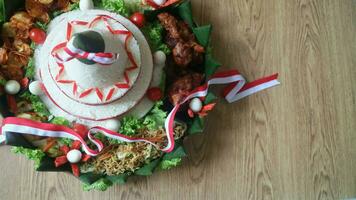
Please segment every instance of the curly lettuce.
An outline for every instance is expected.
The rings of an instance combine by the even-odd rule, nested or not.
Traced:
[[[101,191],[105,191],[114,184],[109,180],[104,178],[102,178],[92,184],[83,184],[83,190],[86,191],[97,190]]]
[[[71,125],[70,121],[66,119],[63,117],[54,117],[51,121],[50,119],[50,123],[58,125],[62,125],[65,126],[70,127]]]
[[[155,105],[153,108],[149,113],[144,119],[143,124],[144,125],[150,130],[156,130],[164,126],[165,120],[167,116],[167,113],[161,109],[161,107],[163,104],[162,100],[158,102],[157,101]]]
[[[25,69],[25,77],[32,79],[33,78],[35,74],[35,70],[34,59],[31,57],[29,60],[29,61]]]
[[[95,6],[103,9],[108,10],[112,12],[115,12],[126,17],[128,17],[135,12],[142,11],[141,1],[139,0],[95,0],[94,3]]]
[[[119,130],[120,133],[130,136],[135,135],[139,129],[142,129],[144,127],[141,120],[135,117],[130,116],[128,117],[124,117],[121,122],[121,126]]]
[[[35,162],[35,168],[37,169],[40,165],[42,159],[45,155],[46,154],[42,151],[38,149],[29,149],[22,147],[14,147],[10,150],[14,153],[19,154],[25,155],[27,159],[32,160]]]
[[[168,170],[181,164],[182,160],[181,158],[172,158],[174,159],[166,160],[162,160],[160,164],[160,168],[164,170]]]
[[[156,20],[156,21],[149,23],[148,23],[141,29],[145,36],[151,48],[154,52],[159,50],[163,51],[167,55],[171,53],[171,51],[169,47],[164,43],[163,38],[163,34],[164,30],[162,25]]]
[[[165,121],[167,114],[166,112],[161,109],[161,107],[163,104],[162,100],[158,102],[157,101],[153,108],[143,119],[139,119],[133,116],[125,117],[121,120],[121,126],[119,130],[120,133],[130,136],[137,134],[138,130],[145,128],[149,129],[150,130],[156,130],[164,126]]]
[[[24,99],[30,102],[33,110],[40,116],[42,117],[45,116],[49,116],[50,114],[50,113],[45,105],[38,96],[34,95],[33,95],[28,91],[27,91],[20,95],[20,98]]]

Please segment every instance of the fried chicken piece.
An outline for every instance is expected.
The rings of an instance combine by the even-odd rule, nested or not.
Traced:
[[[3,35],[5,35],[8,37],[13,37],[21,39],[27,39],[29,36],[29,31],[33,24],[33,18],[26,12],[18,12],[10,18],[10,22],[9,25],[4,28],[3,26]]]
[[[192,90],[199,86],[203,80],[203,75],[198,73],[192,73],[177,79],[172,85],[169,91],[169,98],[172,104],[176,105],[180,102],[187,96],[189,95]]]
[[[190,28],[185,22],[177,20],[174,16],[167,13],[162,13],[157,16],[163,26],[167,32],[166,39],[166,43],[173,51],[173,56],[175,63],[179,66],[184,68],[190,65],[194,61],[199,61],[202,59],[199,59],[205,51],[203,47],[196,42],[196,39]]]
[[[8,54],[9,56],[7,64],[14,65],[21,67],[26,66],[28,64],[29,60],[29,56],[16,51],[12,51]]]
[[[40,16],[35,19],[37,19],[41,22],[46,23],[44,24],[48,24],[50,21],[50,17],[48,13],[45,13]]]
[[[29,30],[31,27],[33,23],[33,18],[26,12],[22,11],[14,14],[10,19],[10,23],[11,27],[21,30]]]
[[[178,23],[179,23],[177,19],[173,16],[168,13],[162,13],[157,16],[160,21],[162,25],[166,30],[172,39],[175,39],[180,40],[181,38],[181,36],[179,30]]]
[[[70,9],[70,0],[57,0],[55,4],[54,5],[54,9],[60,10],[63,11],[69,11]]]
[[[43,4],[36,0],[26,0],[25,2],[25,6],[27,13],[31,16],[35,18],[39,17],[45,13],[46,13],[48,8],[47,7],[45,4]]]
[[[3,74],[7,81],[8,80],[15,80],[19,82],[24,78],[24,73],[20,66],[8,64],[6,65],[2,65],[1,69],[0,70]]]
[[[7,22],[3,24],[2,29],[2,34],[1,32],[2,37],[7,37],[5,38],[11,37],[12,37],[12,38],[16,36],[16,30],[18,30],[14,27],[13,26],[10,22]]]
[[[25,56],[30,56],[32,54],[32,50],[29,44],[25,43],[21,40],[19,39],[15,39],[13,43],[13,47],[15,48],[17,52]]]
[[[192,61],[193,57],[193,53],[192,49],[189,45],[189,44],[182,42],[178,42],[174,48],[173,49],[173,58],[176,64],[180,66],[188,66]]]
[[[8,53],[6,49],[4,48],[0,48],[0,64],[3,65],[7,63],[8,59]]]

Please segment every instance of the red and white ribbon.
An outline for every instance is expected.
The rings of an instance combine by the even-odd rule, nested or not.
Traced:
[[[30,135],[40,136],[45,137],[66,138],[81,142],[82,148],[85,152],[87,154],[91,156],[96,156],[103,150],[104,146],[101,141],[95,138],[94,135],[97,133],[101,133],[107,137],[130,143],[135,142],[143,142],[151,144],[160,150],[160,147],[154,143],[147,139],[132,137],[127,136],[122,134],[111,131],[102,127],[94,127],[89,130],[87,135],[89,140],[98,148],[94,149],[91,149],[84,138],[73,130],[65,126],[39,122],[28,119],[13,117],[8,117],[3,120],[1,129],[0,134],[3,138],[3,142],[5,141],[6,133],[16,133]]]
[[[75,47],[72,43],[72,39],[70,42],[68,42],[61,53],[56,53],[52,54],[56,59],[58,63],[62,63],[67,62],[75,58],[80,59],[84,59],[92,61],[104,65],[108,65],[112,64],[118,59],[119,55],[120,54],[114,53],[103,53],[105,52],[93,53],[87,52]]]
[[[260,91],[280,84],[277,79],[279,74],[277,74],[267,77],[248,83],[246,81],[242,75],[235,70],[217,73],[210,78],[206,83],[193,91],[181,102],[174,107],[167,117],[165,123],[165,127],[167,139],[167,144],[163,149],[148,139],[131,137],[108,130],[102,127],[94,127],[89,130],[88,135],[89,140],[96,145],[97,149],[93,150],[89,148],[84,138],[71,129],[63,126],[37,122],[31,120],[12,117],[4,119],[0,133],[4,136],[8,133],[15,132],[15,133],[26,134],[49,137],[54,137],[67,138],[75,140],[79,140],[82,144],[83,149],[89,156],[95,156],[99,154],[103,148],[103,144],[92,135],[99,132],[110,138],[116,139],[125,142],[145,142],[153,145],[164,152],[171,152],[174,148],[174,122],[176,113],[177,113],[182,105],[192,99],[198,97],[205,97],[208,93],[209,85],[230,84],[224,91],[224,97],[230,103],[238,100]]]
[[[245,78],[236,70],[230,70],[232,71],[220,72],[215,74],[203,85],[197,88],[193,91],[181,102],[175,106],[169,114],[165,122],[165,128],[168,140],[168,145],[162,150],[169,152],[174,149],[174,121],[176,113],[177,113],[182,105],[192,99],[198,97],[204,97],[208,94],[208,90],[210,85],[231,84],[224,89],[224,96],[226,100],[230,103],[234,102],[265,89],[275,86],[279,84],[278,78],[278,74],[274,74],[274,75],[257,80],[246,84]]]

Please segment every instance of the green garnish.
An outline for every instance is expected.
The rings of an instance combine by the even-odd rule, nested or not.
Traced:
[[[146,37],[148,42],[149,43],[151,48],[154,52],[159,50],[163,51],[167,55],[171,53],[171,51],[167,45],[163,42],[163,38],[162,35],[164,30],[162,26],[158,21],[155,21],[151,23],[147,23],[142,29],[142,31]]]
[[[27,91],[20,95],[20,98],[22,98],[26,100],[31,102],[31,105],[33,109],[38,115],[42,117],[45,116],[49,116],[50,114],[50,113],[45,105],[38,96],[34,95],[33,95],[28,91]]]
[[[163,104],[162,100],[158,102],[157,101],[155,105],[153,108],[149,113],[144,119],[143,124],[144,125],[150,130],[156,130],[159,128],[164,126],[165,120],[167,116],[167,113],[160,108]]]
[[[174,158],[170,160],[162,160],[160,164],[160,168],[164,170],[167,170],[177,166],[181,164],[182,160],[181,158]]]
[[[127,7],[126,8],[124,0],[101,0],[101,7],[106,10],[113,12],[120,13],[118,14],[122,15],[126,17],[129,17],[129,13]]]
[[[102,178],[92,184],[83,184],[83,190],[86,191],[94,190],[105,191],[111,186],[114,184],[109,180],[104,178]]]
[[[30,78],[30,79],[34,77],[35,73],[35,69],[34,60],[32,56],[29,60],[29,61],[25,69],[25,77]]]
[[[47,31],[48,25],[48,24],[38,21],[36,21],[34,25],[35,27],[41,29],[45,31]]]
[[[38,149],[32,150],[34,149],[29,149],[21,147],[14,147],[10,150],[14,153],[19,154],[25,155],[27,159],[32,160],[35,162],[35,168],[37,169],[40,165],[40,163],[42,159],[45,155],[46,154],[42,151]]]
[[[121,126],[119,132],[125,135],[131,136],[137,134],[137,130],[142,129],[143,127],[142,121],[139,119],[135,117],[130,116],[128,117],[124,117],[121,122]]]
[[[50,119],[50,123],[58,125],[61,125],[69,127],[71,126],[71,124],[68,120],[63,117],[54,117],[51,121]]]

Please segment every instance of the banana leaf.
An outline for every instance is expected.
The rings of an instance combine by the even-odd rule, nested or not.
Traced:
[[[14,12],[24,7],[25,4],[25,0],[0,0],[0,23],[2,23],[8,20],[12,14]]]

